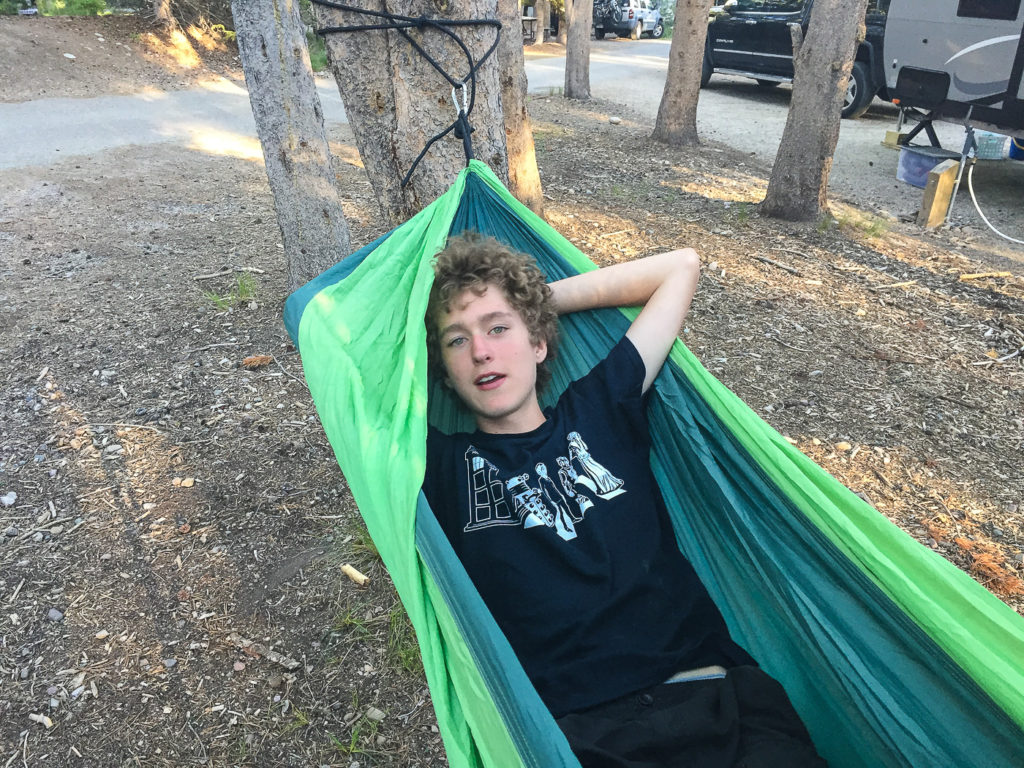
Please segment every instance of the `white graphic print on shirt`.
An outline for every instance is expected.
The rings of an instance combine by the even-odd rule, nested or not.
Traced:
[[[626,492],[623,482],[593,457],[581,435],[574,431],[566,436],[567,456],[556,456],[557,483],[544,462],[535,464],[536,481],[532,485],[530,472],[510,476],[481,455],[472,444],[466,450],[470,519],[464,528],[465,532],[501,525],[521,525],[525,529],[543,526],[553,529],[560,538],[567,541],[577,536],[575,527],[595,504],[586,491],[600,499],[608,500]]]

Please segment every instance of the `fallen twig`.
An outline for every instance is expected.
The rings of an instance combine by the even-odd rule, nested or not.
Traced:
[[[341,566],[342,572],[352,581],[361,587],[366,586],[370,579],[352,566],[346,563]]]
[[[1001,271],[997,272],[969,273],[960,275],[959,280],[964,281],[988,278],[1008,278],[1012,277],[1012,273],[1008,271]]]
[[[871,287],[871,290],[876,292],[882,290],[912,286],[916,284],[918,280],[911,280],[890,284]]]
[[[753,257],[757,260],[783,270],[797,276],[801,276],[801,273],[795,268],[767,257],[756,255]]]

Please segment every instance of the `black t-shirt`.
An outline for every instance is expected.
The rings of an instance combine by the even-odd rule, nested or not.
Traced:
[[[650,441],[642,391],[645,367],[634,345],[625,336],[601,363],[567,388],[539,428],[523,434],[460,433],[448,436],[432,428],[428,434],[425,494],[456,552],[545,703],[556,717],[659,683],[677,671],[714,664],[729,666],[754,662],[731,640],[720,614],[675,542],[673,530],[649,465]]]

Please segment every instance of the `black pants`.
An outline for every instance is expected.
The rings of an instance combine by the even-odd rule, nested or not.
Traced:
[[[822,768],[827,764],[817,755],[809,736],[781,685],[757,667],[736,667],[721,679],[663,684],[556,720],[584,768]]]

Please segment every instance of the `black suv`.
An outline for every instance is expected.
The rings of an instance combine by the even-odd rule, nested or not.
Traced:
[[[713,73],[747,76],[755,79],[762,86],[770,87],[782,82],[792,82],[794,72],[790,24],[799,23],[806,33],[813,0],[727,0],[723,5],[713,7],[708,29],[701,83],[705,86]],[[855,118],[865,113],[875,95],[887,100],[882,63],[882,43],[889,0],[869,0],[866,18],[866,38],[859,43],[842,111],[842,118]]]

